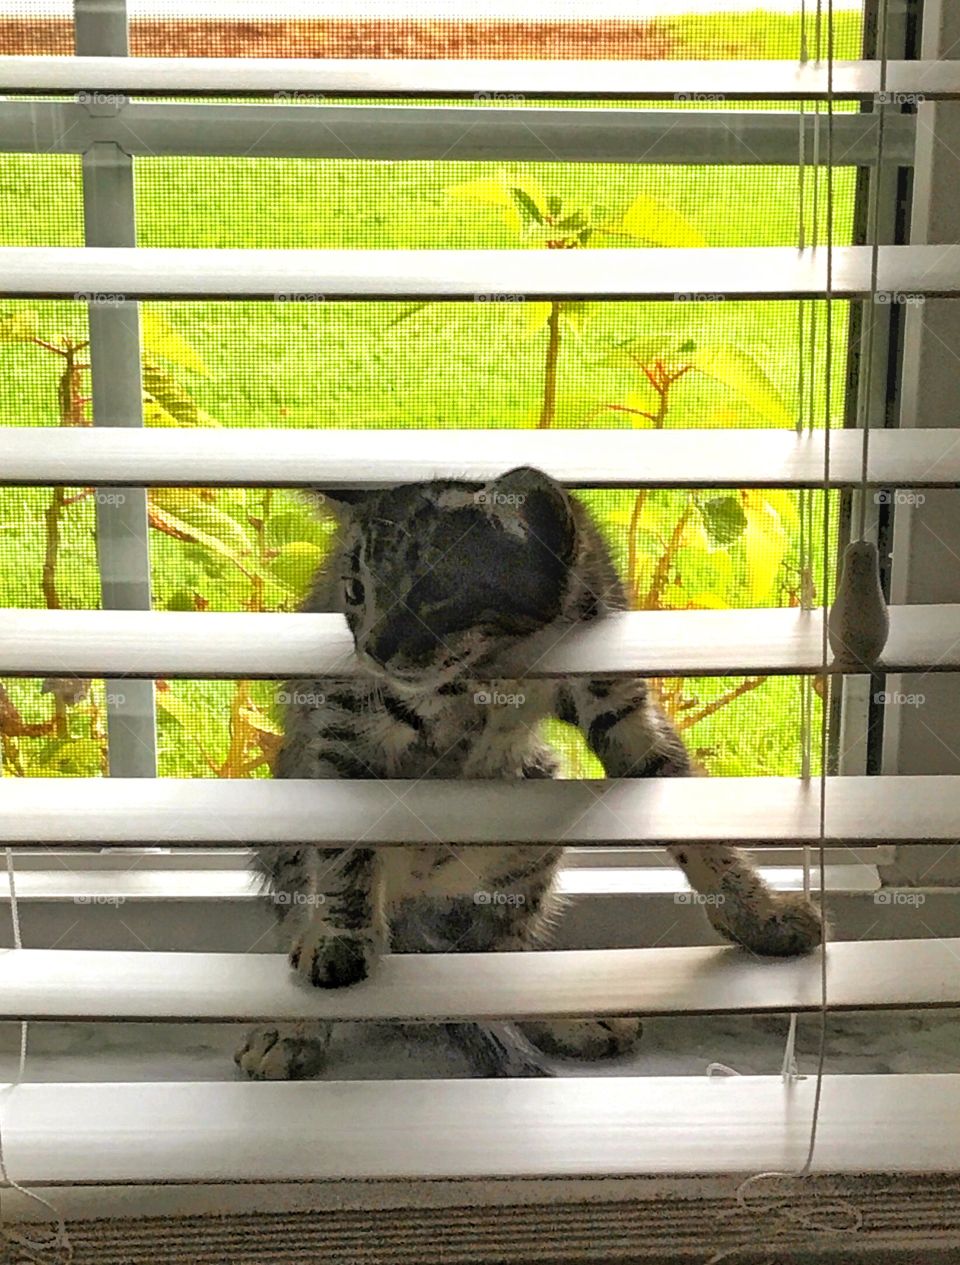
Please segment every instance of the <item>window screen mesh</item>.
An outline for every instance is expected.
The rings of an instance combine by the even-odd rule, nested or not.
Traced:
[[[133,0],[129,7],[131,53],[143,56],[225,56],[331,58],[453,58],[726,59],[796,58],[801,40],[800,2],[747,5],[734,0],[716,6],[726,12],[689,12],[695,5],[664,0],[642,0],[621,6],[626,12],[643,16],[589,18],[583,5],[556,3],[543,7],[575,16],[551,20],[539,15],[535,6],[526,6],[527,13],[538,21],[502,15],[523,5],[383,3],[379,0],[357,0],[328,6],[332,15],[314,17],[315,5],[292,2],[270,6],[276,16],[265,18],[249,4],[208,2],[190,6],[154,0]],[[862,24],[861,5],[855,0],[836,0],[834,7],[836,57],[858,56]],[[808,37],[813,47],[817,34],[812,3],[806,18]],[[826,35],[822,18],[820,32],[824,48]]]
[[[794,425],[799,409],[800,362],[804,361],[804,412],[823,425],[825,304],[807,304],[801,354],[797,304],[729,302],[705,288],[675,303],[563,305],[557,323],[555,403],[544,416],[551,308],[516,295],[478,295],[475,302],[430,305],[326,303],[321,296],[279,295],[273,303],[153,303],[142,307],[146,424],[159,426],[348,427],[715,427],[734,431]],[[138,240],[142,246],[471,248],[649,246],[642,229],[653,215],[668,244],[791,246],[796,240],[800,190],[789,153],[781,167],[194,158],[138,159],[135,166]],[[142,4],[133,9],[131,52],[141,55],[583,57],[797,57],[799,15],[747,13],[623,22],[401,21],[371,18],[239,20]],[[798,496],[729,490],[583,493],[610,540],[638,608],[796,606],[800,587]],[[154,491],[150,556],[155,606],[166,609],[293,609],[329,540],[330,523],[291,491]],[[657,685],[695,755],[713,772],[729,775],[794,774],[799,770],[800,681],[774,678],[665,681]],[[273,684],[168,681],[157,689],[159,768],[164,775],[265,776],[278,739]],[[0,605],[50,606],[50,535],[57,535],[54,599],[66,608],[98,606],[93,495],[68,488],[53,527],[50,489],[0,492]],[[69,423],[64,401],[62,340],[86,339],[82,304],[7,303],[0,352],[0,424],[56,425],[90,421],[88,370],[76,369]],[[104,768],[102,685],[77,699],[50,683],[7,682],[0,707],[5,774],[93,774]],[[74,245],[83,241],[79,159],[0,155],[0,240],[5,244]],[[848,305],[834,307],[833,425],[845,415]],[[856,171],[835,173],[835,241],[853,241]],[[860,13],[837,13],[837,56],[858,55]],[[586,750],[558,726],[554,734],[576,775],[598,772]],[[814,581],[820,601],[830,586],[815,549]],[[11,47],[11,18],[0,27],[8,51],[54,51]],[[813,539],[821,532],[822,504],[813,496]],[[804,190],[808,218],[815,201],[811,171]]]
[[[75,52],[72,4],[63,0],[4,0],[0,7],[0,56],[19,55],[71,55]]]

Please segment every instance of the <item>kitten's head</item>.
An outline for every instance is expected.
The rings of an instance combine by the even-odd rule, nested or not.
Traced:
[[[434,688],[468,672],[472,665],[551,623],[560,612],[575,551],[576,529],[569,502],[563,489],[541,471],[520,467],[487,484],[441,480],[402,485],[386,490],[352,495],[341,513],[339,604],[349,623],[360,659],[367,667],[412,690]]]

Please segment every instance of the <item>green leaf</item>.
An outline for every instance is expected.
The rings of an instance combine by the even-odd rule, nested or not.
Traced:
[[[144,386],[147,397],[145,405],[145,420],[150,426],[216,427],[220,425],[212,416],[199,407],[188,391],[180,385],[172,375],[155,365],[145,364],[143,371]]]
[[[684,217],[665,204],[647,195],[640,194],[630,205],[622,216],[617,226],[622,232],[656,246],[677,247],[705,247],[708,243],[696,228]]]
[[[294,541],[284,545],[271,565],[271,570],[291,589],[298,594],[305,593],[324,558],[324,552],[314,544],[304,541]]]
[[[586,227],[587,221],[585,216],[582,211],[577,211],[559,221],[556,227],[560,229],[578,229]]]
[[[565,301],[561,306],[561,316],[565,322],[576,336],[580,337],[584,326],[593,314],[594,307],[587,302],[578,300]]]
[[[765,503],[760,509],[748,504],[744,511],[748,523],[741,539],[745,549],[748,596],[752,602],[763,600],[769,593],[777,574],[786,549],[787,539],[778,514]]]
[[[206,519],[190,505],[186,506],[190,517],[206,522],[203,527],[171,509],[171,493],[181,490],[154,489],[150,496],[150,522],[155,529],[182,541],[187,545],[199,546],[213,555],[231,563],[249,579],[258,578],[270,587],[270,596],[283,600],[289,598],[292,590],[277,577],[266,573],[252,554],[252,543],[234,519],[209,505]]]
[[[720,496],[697,504],[705,526],[712,539],[719,544],[728,545],[740,537],[747,527],[747,518],[738,496]]]
[[[259,733],[283,738],[283,728],[269,717],[262,709],[249,704],[239,709],[239,716],[244,722]]]
[[[687,357],[694,369],[732,389],[752,409],[775,427],[790,428],[795,420],[770,379],[750,355],[729,343],[700,348]]]
[[[198,490],[190,488],[152,489],[150,496],[151,506],[175,515],[181,522],[215,536],[237,554],[250,556],[254,551],[254,542],[242,525],[231,515],[226,513]]]
[[[748,497],[757,496],[778,514],[783,524],[796,531],[800,525],[796,491],[765,489],[759,492],[748,493]]]
[[[29,309],[0,317],[0,344],[5,343],[26,342],[39,335],[40,316],[35,310]]]
[[[520,210],[527,218],[540,225],[544,223],[543,217],[533,198],[521,188],[511,186],[510,193]]]
[[[270,516],[265,526],[265,541],[270,548],[279,548],[291,542],[305,541],[322,548],[328,545],[333,524],[328,521],[322,522],[307,512],[299,512],[295,510],[285,510]]]
[[[59,772],[67,774],[89,774],[99,772],[102,752],[99,742],[90,738],[50,739],[44,746],[35,762],[38,767],[48,768],[55,767]]]
[[[643,365],[654,363],[657,359],[668,360],[671,354],[662,337],[653,336],[639,338],[633,337],[616,344],[599,363],[604,366],[637,370]]]
[[[197,609],[194,597],[194,590],[189,587],[183,587],[176,590],[168,599],[165,605],[165,609],[172,611],[193,611]]]
[[[196,351],[160,313],[147,306],[141,309],[141,329],[144,348],[153,356],[160,356],[176,365],[193,371],[205,376],[209,376],[209,372],[204,362]]]

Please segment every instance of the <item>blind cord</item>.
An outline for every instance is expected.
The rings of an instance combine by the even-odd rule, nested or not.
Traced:
[[[887,32],[887,0],[883,0],[880,6],[877,37],[880,54],[880,91],[877,103],[877,133],[876,160],[868,225],[871,233],[871,265],[870,288],[875,313],[878,301],[880,230],[880,204],[882,163],[884,151],[886,108],[886,89],[888,69]],[[863,403],[861,420],[862,428],[861,474],[859,496],[857,535],[861,540],[865,537],[869,448],[875,343],[877,321],[872,313],[867,333],[865,374],[866,380],[861,396]]]
[[[742,1252],[754,1249],[775,1249],[778,1244],[808,1240],[811,1232],[833,1235],[855,1233],[863,1227],[863,1211],[847,1200],[838,1199],[809,1210],[794,1207],[795,1197],[789,1190],[765,1204],[752,1204],[749,1198],[755,1185],[770,1181],[791,1183],[811,1176],[820,1119],[825,1063],[828,1004],[827,953],[828,930],[825,917],[819,952],[820,980],[819,1036],[813,1104],[807,1152],[802,1165],[796,1171],[762,1171],[745,1178],[734,1192],[738,1210],[750,1216],[768,1215],[773,1222],[765,1235],[755,1237],[714,1253],[705,1265],[719,1265]],[[834,189],[833,175],[834,137],[834,39],[833,0],[827,0],[826,239],[826,300],[824,404],[825,417],[824,444],[822,565],[825,586],[831,561],[829,519],[831,411],[832,413]],[[827,768],[829,733],[829,692],[825,689],[821,718],[820,745],[818,840],[821,904],[825,914],[826,879],[825,864]],[[830,649],[825,608],[821,625],[821,677],[826,683]],[[817,3],[817,48],[819,61],[821,0]],[[784,1061],[785,1069],[793,1049],[789,1042]],[[805,891],[809,883],[809,867],[805,864]],[[791,1039],[795,1037],[795,1015],[791,1021]]]
[[[880,66],[880,90],[875,101],[877,126],[876,169],[874,173],[868,230],[872,233],[870,287],[873,305],[865,331],[865,364],[858,419],[861,425],[861,463],[858,494],[856,538],[846,548],[829,618],[828,630],[830,643],[838,662],[849,670],[874,671],[889,634],[889,615],[882,584],[879,554],[876,544],[866,539],[866,513],[868,489],[870,425],[873,402],[873,366],[877,324],[875,313],[879,304],[880,198],[886,108],[888,0],[882,0],[878,21],[878,35]]]
[[[10,1176],[7,1168],[2,1125],[2,1113],[0,1113],[0,1189],[16,1191],[47,1210],[56,1219],[56,1227],[49,1236],[42,1240],[31,1238],[8,1227],[0,1217],[0,1244],[4,1249],[4,1258],[12,1265],[70,1265],[74,1257],[73,1249],[63,1216],[53,1203],[21,1185]],[[21,923],[16,887],[13,851],[8,847],[5,852],[14,947],[16,952],[23,948]],[[18,1071],[15,1081],[4,1086],[0,1093],[6,1099],[23,1080],[26,1065],[28,1030],[27,1022],[21,1021]]]

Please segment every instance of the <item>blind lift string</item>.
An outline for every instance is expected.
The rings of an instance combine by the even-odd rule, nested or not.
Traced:
[[[0,1190],[13,1190],[33,1201],[52,1214],[57,1224],[51,1235],[44,1241],[31,1238],[17,1231],[7,1229],[4,1220],[0,1215],[0,1248],[5,1249],[5,1258],[12,1265],[69,1265],[75,1256],[63,1216],[53,1203],[21,1185],[9,1175],[3,1141],[2,1120],[0,1118]],[[23,948],[21,922],[16,886],[13,850],[7,846],[5,853],[14,948],[19,951]],[[0,1089],[0,1104],[22,1083],[26,1065],[28,1034],[28,1023],[21,1020],[18,1070],[15,1080]]]
[[[719,1265],[746,1250],[773,1247],[788,1240],[795,1242],[809,1238],[810,1231],[832,1236],[857,1232],[863,1225],[863,1211],[845,1199],[837,1199],[810,1210],[794,1208],[789,1192],[761,1206],[751,1205],[749,1198],[752,1186],[767,1180],[805,1179],[811,1175],[820,1120],[825,1062],[828,1007],[827,954],[827,929],[825,920],[819,953],[820,981],[819,1036],[813,1105],[806,1157],[798,1170],[758,1172],[744,1179],[735,1190],[738,1210],[753,1216],[768,1215],[772,1221],[767,1233],[714,1253],[705,1265]],[[833,0],[827,0],[826,296],[824,404],[824,447],[822,560],[825,585],[831,562],[829,522],[830,463],[830,430],[832,406],[833,323],[834,170],[834,39]],[[827,770],[830,709],[826,692],[821,713],[820,744],[818,848],[821,900],[825,904],[825,857]],[[826,683],[830,649],[826,609],[821,626],[821,677]],[[816,34],[819,55],[822,0],[817,0]],[[802,0],[801,30],[805,24],[805,0]],[[785,1077],[786,1086],[794,1084],[794,1076]],[[795,1035],[795,1018],[791,1020],[791,1037]],[[765,1265],[778,1265],[772,1256]],[[881,52],[886,62],[885,40]],[[885,83],[885,63],[880,80]]]

